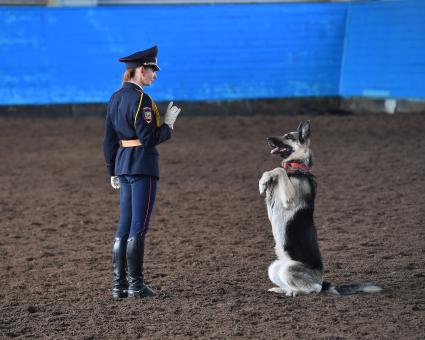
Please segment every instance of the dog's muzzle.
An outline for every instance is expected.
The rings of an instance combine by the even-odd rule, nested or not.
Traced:
[[[283,158],[287,158],[292,152],[292,147],[289,145],[283,143],[278,139],[274,137],[267,137],[267,142],[272,149],[270,153],[273,155],[277,154],[281,156]]]

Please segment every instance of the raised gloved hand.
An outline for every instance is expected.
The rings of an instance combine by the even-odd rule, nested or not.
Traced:
[[[120,185],[119,178],[118,176],[111,176],[111,185],[113,189],[120,189]]]
[[[181,110],[181,108],[176,107],[178,106],[173,106],[173,102],[171,101],[168,106],[167,109],[166,113],[164,117],[164,123],[168,125],[172,130],[173,128],[173,126]]]

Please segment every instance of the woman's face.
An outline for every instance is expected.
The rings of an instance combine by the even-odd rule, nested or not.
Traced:
[[[140,76],[141,74],[141,83],[143,86],[147,86],[151,85],[153,81],[157,78],[155,70],[149,67],[141,67]]]

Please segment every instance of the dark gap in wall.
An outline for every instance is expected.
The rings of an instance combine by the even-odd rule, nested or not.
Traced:
[[[288,98],[264,99],[229,101],[178,101],[174,103],[182,108],[182,114],[186,116],[227,115],[252,115],[256,114],[267,115],[282,115],[313,114],[317,115],[330,114],[344,115],[351,114],[407,113],[425,113],[425,101],[405,100],[406,99],[395,100],[394,112],[389,112],[386,103],[387,99],[379,98],[349,97],[292,97]],[[106,112],[106,103],[91,103],[89,104],[23,105],[0,106],[0,116],[25,117],[95,116],[104,116]],[[159,112],[165,113],[168,102],[158,102]]]

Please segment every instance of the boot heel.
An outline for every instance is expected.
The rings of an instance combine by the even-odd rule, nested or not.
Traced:
[[[154,290],[149,287],[150,286],[145,285],[141,290],[137,291],[128,291],[128,297],[133,298],[150,298],[156,296],[157,294]]]

